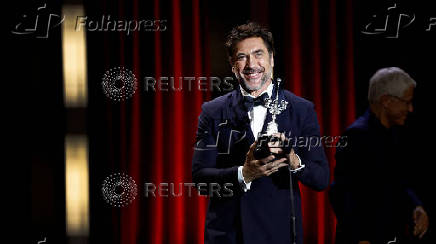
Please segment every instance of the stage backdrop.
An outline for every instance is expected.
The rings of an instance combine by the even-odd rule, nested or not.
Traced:
[[[116,2],[101,0],[85,4],[87,17],[97,19],[110,14],[112,19],[147,19],[163,20],[167,29],[159,31],[136,31],[128,35],[124,32],[87,32],[90,97],[89,102],[89,120],[91,203],[91,242],[102,243],[173,243],[203,243],[203,236],[207,199],[194,194],[190,197],[145,197],[144,188],[147,182],[157,184],[164,182],[176,184],[191,182],[191,161],[196,128],[202,103],[224,93],[193,89],[189,90],[184,85],[181,91],[170,89],[166,90],[146,91],[145,77],[175,77],[175,86],[179,88],[178,77],[203,77],[216,76],[222,78],[231,74],[224,52],[224,35],[235,25],[254,20],[272,29],[276,44],[275,77],[281,77],[285,82],[285,87],[296,94],[314,102],[323,135],[336,136],[355,119],[353,51],[353,10],[352,1],[320,0],[303,1],[299,0],[283,1],[221,1],[217,2],[194,0],[150,1],[128,0]],[[315,192],[302,186],[304,235],[305,243],[333,243],[336,220],[330,206],[326,192]],[[101,185],[106,176],[116,172],[123,172],[131,176],[138,186],[138,194],[135,200],[126,207],[118,208],[108,205],[101,196]],[[119,65],[132,70],[138,82],[138,88],[132,97],[121,102],[115,102],[104,95],[101,85],[103,73]],[[332,171],[334,167],[334,148],[325,148]]]

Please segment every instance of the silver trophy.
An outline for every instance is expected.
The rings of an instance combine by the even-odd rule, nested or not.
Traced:
[[[272,116],[272,121],[270,121],[267,125],[267,129],[266,134],[269,136],[278,133],[278,125],[275,120],[277,116],[287,108],[288,102],[282,99],[279,103],[278,97],[278,93],[280,85],[281,79],[279,78],[277,80],[276,98],[273,100],[269,98],[265,99],[265,106],[271,114]]]

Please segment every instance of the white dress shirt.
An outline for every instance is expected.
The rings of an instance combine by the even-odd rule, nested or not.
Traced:
[[[262,105],[260,106],[255,106],[248,112],[248,116],[250,120],[250,126],[256,141],[259,134],[262,130],[267,113],[267,108]],[[242,172],[243,166],[238,166],[238,180],[244,192],[250,190],[251,184],[252,182],[247,183],[244,179]],[[272,97],[273,83],[270,83],[266,90],[262,92],[259,96],[265,93],[267,93],[270,98]],[[240,89],[243,96],[248,96],[256,98],[250,94],[246,91],[240,85]],[[299,161],[300,168],[305,167],[301,165],[301,159],[296,155]]]
[[[266,118],[267,113],[267,109],[265,106],[261,105],[262,106],[255,106],[249,111],[248,112],[248,116],[250,120],[250,126],[253,134],[256,140],[263,127],[264,122]],[[239,166],[238,169],[238,180],[244,191],[245,192],[250,189],[251,185],[251,182],[247,183],[245,181],[243,176],[242,171],[243,166]],[[267,93],[269,97],[271,97],[273,88],[273,84],[272,81],[265,91],[262,92],[259,96],[263,94],[263,93]],[[253,96],[246,91],[240,85],[240,89],[243,96],[249,96],[255,98],[255,96]]]
[[[248,112],[248,116],[250,120],[250,126],[252,131],[256,141],[258,136],[258,135],[261,131],[262,130],[267,113],[267,109],[265,106],[261,105],[259,106],[255,106],[249,111]],[[272,83],[258,96],[260,96],[265,93],[267,93],[269,97],[271,97],[273,88],[273,83]],[[256,97],[250,94],[241,87],[240,88],[241,92],[244,97],[247,96],[254,98]]]

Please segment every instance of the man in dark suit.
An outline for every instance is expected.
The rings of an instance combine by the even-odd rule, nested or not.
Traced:
[[[200,115],[192,166],[192,174],[194,183],[217,183],[221,186],[231,184],[232,196],[211,196],[205,223],[205,243],[214,244],[222,243],[228,244],[245,243],[250,244],[263,243],[286,244],[290,243],[294,233],[291,218],[290,186],[290,175],[292,173],[294,202],[296,217],[296,243],[302,243],[302,224],[300,191],[298,185],[298,181],[318,191],[325,189],[329,181],[329,168],[321,143],[309,147],[308,142],[310,138],[319,140],[320,136],[319,126],[313,104],[308,101],[280,88],[272,78],[274,55],[272,34],[255,23],[248,23],[234,28],[229,35],[226,45],[232,70],[239,82],[239,86],[231,92],[204,104]],[[257,144],[256,140],[259,133],[266,133],[267,125],[273,118],[264,105],[255,101],[266,96],[274,100],[277,93],[279,101],[288,102],[286,109],[277,116],[278,131],[289,138],[293,149],[282,158],[271,156],[257,160],[253,157],[253,151]],[[271,148],[274,153],[283,153],[282,148]]]
[[[408,113],[413,111],[412,99],[416,83],[407,73],[396,67],[382,68],[374,74],[370,81],[368,97],[370,105],[369,110],[355,121],[344,133],[343,138],[347,142],[345,147],[338,147],[336,154],[335,180],[330,191],[330,198],[338,220],[337,231],[337,243],[373,244],[384,243],[409,243],[414,239],[421,239],[425,234],[428,227],[428,218],[421,202],[409,186],[407,181],[410,177],[407,171],[413,167],[413,156],[407,146],[402,140],[402,127],[405,123]],[[407,225],[411,227],[407,232]]]

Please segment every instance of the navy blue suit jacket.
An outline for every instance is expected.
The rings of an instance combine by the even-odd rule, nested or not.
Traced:
[[[287,167],[283,167],[277,172],[268,177],[259,178],[253,181],[249,191],[243,192],[238,182],[237,167],[244,164],[249,147],[255,140],[249,124],[249,118],[242,104],[242,95],[239,88],[225,95],[203,104],[199,121],[192,166],[192,174],[194,183],[216,183],[220,184],[231,183],[233,187],[226,187],[233,192],[233,196],[224,196],[218,197],[216,193],[210,198],[205,226],[205,243],[212,244],[260,243],[289,244],[291,238],[289,174]],[[305,167],[301,172],[293,173],[296,217],[297,243],[302,243],[302,224],[300,191],[298,181],[318,191],[325,189],[329,182],[329,169],[323,148],[320,144],[310,147],[305,145],[304,141],[308,142],[310,137],[319,139],[320,133],[315,111],[312,103],[285,90],[279,90],[279,99],[288,101],[287,109],[277,116],[278,130],[292,139],[299,138],[298,143],[294,143],[294,149],[301,159]],[[272,119],[269,112],[264,123],[263,132],[266,128],[266,124]]]
[[[357,119],[343,134],[346,146],[337,148],[336,157],[335,180],[330,191],[330,198],[338,220],[337,231],[337,243],[355,243],[359,241],[366,240],[372,243],[386,243],[393,240],[405,239],[404,231],[408,222],[412,219],[411,215],[415,206],[422,204],[409,186],[405,163],[413,161],[408,158],[409,150],[401,141],[401,127],[393,127],[388,129],[383,126],[373,113],[368,110],[365,114]]]

